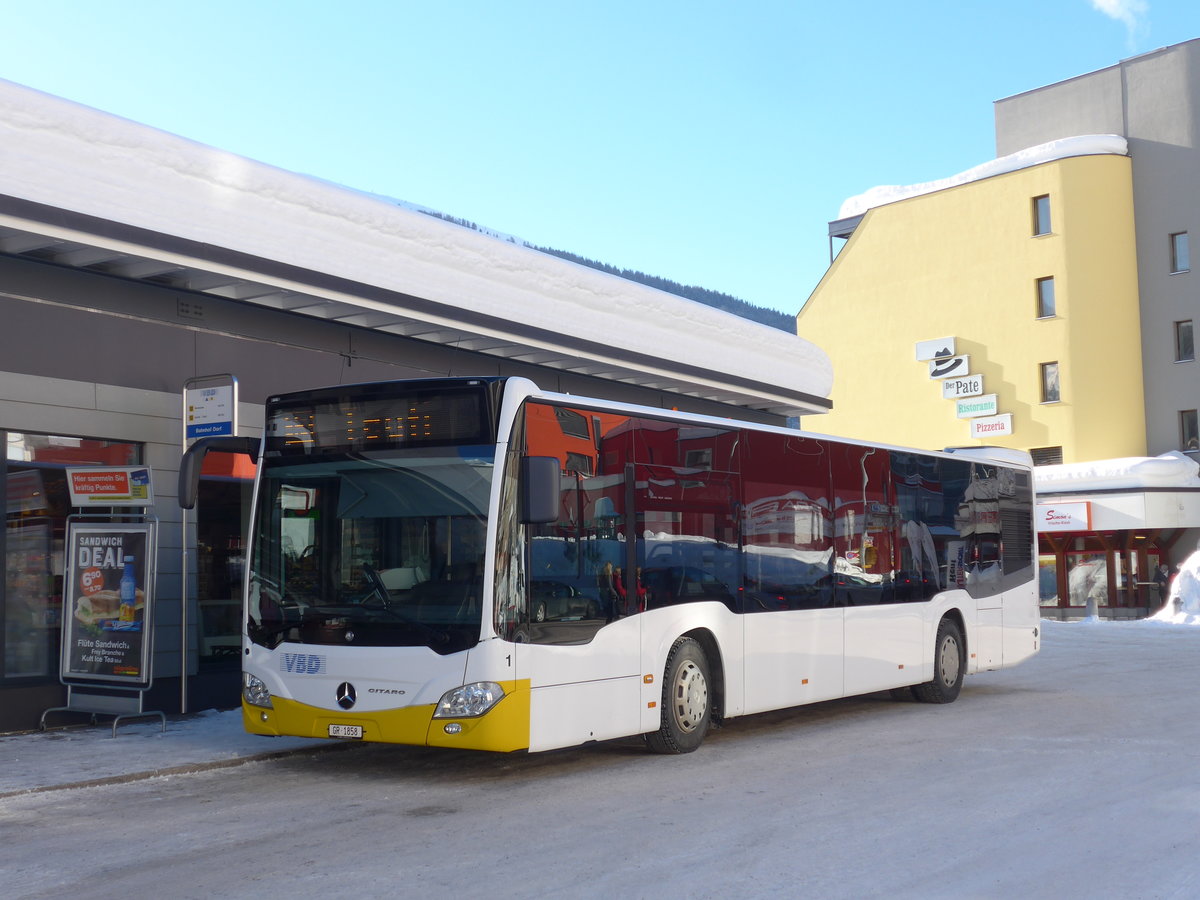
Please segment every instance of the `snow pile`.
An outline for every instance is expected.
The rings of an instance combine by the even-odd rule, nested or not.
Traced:
[[[1150,619],[1171,624],[1200,625],[1200,549],[1190,555],[1181,565],[1171,584],[1168,601],[1160,611]]]
[[[1169,451],[1156,457],[1127,457],[1079,463],[1039,466],[1033,470],[1038,494],[1068,491],[1073,492],[1097,490],[1200,487],[1200,463],[1178,451]]]
[[[1127,155],[1128,147],[1125,137],[1113,134],[1068,137],[1035,146],[990,161],[948,178],[906,186],[890,185],[878,186],[844,201],[837,218],[844,219],[860,215],[872,208],[916,196],[934,192],[1060,159],[1088,155]]]

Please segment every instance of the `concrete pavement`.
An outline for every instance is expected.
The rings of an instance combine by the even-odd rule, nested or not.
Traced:
[[[186,716],[167,717],[165,732],[158,717],[122,721],[114,737],[111,717],[101,717],[98,725],[79,727],[51,727],[47,731],[0,735],[0,799],[18,794],[85,787],[236,765],[286,754],[343,747],[347,744],[326,740],[264,737],[248,734],[242,728],[240,710],[220,711],[210,710]]]

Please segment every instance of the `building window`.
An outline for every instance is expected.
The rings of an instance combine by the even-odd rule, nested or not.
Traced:
[[[1170,234],[1171,273],[1178,273],[1190,271],[1188,232]]]
[[[1043,195],[1033,198],[1033,235],[1039,235],[1051,234],[1050,195]]]
[[[1175,334],[1175,361],[1191,361],[1195,360],[1192,320],[1183,320],[1174,322]]]
[[[1041,398],[1042,403],[1060,402],[1060,384],[1059,365],[1056,361],[1040,364]]]
[[[582,475],[591,477],[594,474],[593,469],[593,459],[591,456],[570,451],[566,451],[565,471],[576,472]]]
[[[563,434],[583,438],[590,438],[587,417],[575,411],[562,408],[555,408],[555,414]]]
[[[1181,447],[1186,451],[1194,451],[1200,449],[1200,429],[1198,429],[1197,410],[1193,409],[1180,411],[1179,415]]]
[[[1034,448],[1030,450],[1033,463],[1036,466],[1055,465],[1063,463],[1063,454],[1061,445],[1052,447]]]
[[[1053,276],[1037,279],[1037,318],[1047,318],[1056,316],[1055,297],[1055,285]]]

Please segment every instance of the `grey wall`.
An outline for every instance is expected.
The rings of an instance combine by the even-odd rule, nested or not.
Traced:
[[[546,389],[620,401],[783,425],[783,417],[669,393],[560,371],[204,295],[195,295],[21,259],[0,257],[0,321],[13,324],[0,330],[0,369],[159,391],[178,392],[187,378],[223,372],[238,375],[242,400],[260,404],[273,393],[327,385],[386,379],[456,375],[524,375]]]
[[[1084,134],[1125,134],[1121,90],[1121,75],[1119,67],[1112,67],[1047,87],[1026,92],[995,102],[994,107],[997,157],[1004,156],[1048,141]]]
[[[1112,67],[998,101],[995,105],[997,155],[1003,155],[1057,138],[1090,133],[1120,133],[1129,140],[1134,196],[1148,450],[1152,455],[1179,448],[1178,411],[1200,407],[1200,363],[1174,361],[1174,322],[1191,318],[1200,332],[1200,272],[1170,274],[1170,234],[1187,230],[1193,263],[1200,268],[1200,148],[1200,41],[1191,41],[1125,60]]]

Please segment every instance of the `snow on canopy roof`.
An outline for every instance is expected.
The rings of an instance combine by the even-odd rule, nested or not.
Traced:
[[[844,201],[838,216],[839,220],[861,215],[872,208],[916,196],[933,192],[1060,159],[1088,155],[1128,155],[1127,141],[1123,136],[1112,134],[1070,136],[1035,146],[990,161],[948,178],[906,186],[890,185],[878,186]]]
[[[743,405],[794,414],[825,411],[832,386],[832,363],[820,348],[799,336],[415,211],[390,200],[263,164],[0,79],[0,195],[184,240],[191,246],[232,250],[243,260],[261,260],[387,292],[387,301],[363,294],[338,293],[335,299],[367,321],[402,314],[474,336],[484,352],[507,353],[494,347],[520,345],[523,360],[570,370],[584,364],[624,382],[654,384],[683,393],[731,397]],[[435,302],[441,311],[425,312],[406,297]],[[0,220],[21,229],[27,220],[0,214]],[[67,238],[104,244],[102,234]],[[248,265],[238,271],[260,279],[263,272]],[[143,245],[129,245],[128,252],[145,255]],[[276,277],[283,290],[294,290],[283,277]],[[304,281],[300,291],[312,291],[313,280]],[[193,266],[194,257],[178,255],[178,259]]]
[[[1124,489],[1135,490],[1150,488],[1200,488],[1200,464],[1179,451],[1170,451],[1156,457],[1128,457],[1080,463],[1040,466],[1033,468],[1036,493],[1061,493]]]

